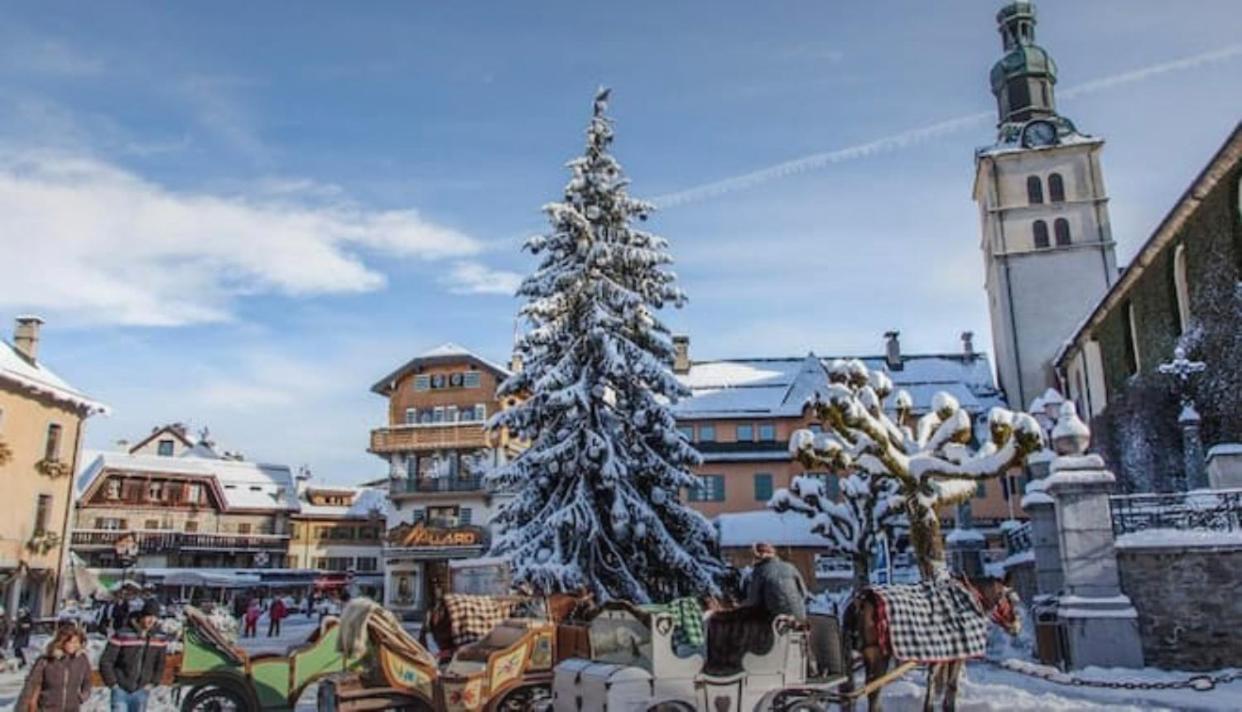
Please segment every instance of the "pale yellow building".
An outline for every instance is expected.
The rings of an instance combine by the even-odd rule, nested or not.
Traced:
[[[389,505],[386,491],[381,488],[316,485],[302,484],[299,494],[299,511],[291,516],[291,530],[287,566],[292,569],[315,569],[321,573],[336,576],[334,580],[342,584],[348,581],[365,594],[377,599],[383,585],[382,557],[386,515]]]
[[[73,483],[81,447],[83,423],[88,416],[106,411],[106,407],[68,385],[38,359],[41,320],[37,317],[18,317],[12,344],[0,339],[0,480],[3,484],[4,504],[0,518],[0,600],[11,615],[24,606],[36,616],[49,614],[55,609],[60,576],[66,565],[67,548],[64,544],[73,498]]]

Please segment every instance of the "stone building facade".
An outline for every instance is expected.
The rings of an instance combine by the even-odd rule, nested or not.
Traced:
[[[0,480],[6,505],[0,518],[0,603],[13,615],[20,607],[30,609],[34,615],[49,615],[55,607],[61,572],[66,564],[66,538],[73,498],[73,476],[78,467],[84,422],[88,416],[106,411],[106,407],[68,385],[39,358],[41,318],[19,317],[12,343],[0,339]]]
[[[1095,303],[1078,330],[1071,332],[1055,363],[1066,392],[1082,412],[1090,414],[1099,450],[1108,457],[1130,489],[1171,489],[1182,486],[1183,456],[1178,426],[1180,403],[1172,379],[1158,372],[1159,365],[1171,361],[1176,347],[1183,346],[1189,358],[1206,363],[1206,371],[1191,382],[1205,445],[1242,441],[1242,371],[1235,358],[1242,346],[1242,296],[1237,287],[1242,276],[1242,126],[1238,125],[1150,236],[1113,287]]]
[[[991,85],[998,104],[998,134],[996,143],[976,151],[973,195],[980,208],[982,253],[999,384],[1014,408],[1022,410],[1056,381],[1052,365],[1058,349],[1090,308],[1115,281],[1117,268],[1100,158],[1104,140],[1080,133],[1071,121],[1057,112],[1055,98],[1056,66],[1046,51],[1035,43],[1035,10],[1030,2],[1014,2],[1002,8],[997,17],[1005,54],[991,70]]]

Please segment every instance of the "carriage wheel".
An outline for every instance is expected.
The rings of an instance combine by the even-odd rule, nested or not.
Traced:
[[[552,697],[550,688],[546,686],[535,685],[518,688],[506,694],[494,708],[496,712],[528,712],[533,709],[541,702],[550,701]]]
[[[673,701],[675,702],[663,702],[648,708],[647,712],[695,712],[695,708],[688,704],[681,702]]]
[[[248,707],[242,695],[235,691],[224,687],[210,686],[198,690],[185,700],[181,707],[181,712],[244,712]]]

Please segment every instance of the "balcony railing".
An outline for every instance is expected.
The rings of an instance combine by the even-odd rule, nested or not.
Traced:
[[[1148,494],[1113,496],[1110,500],[1113,532],[1117,535],[1153,529],[1165,529],[1211,531],[1242,531],[1242,489],[1202,491],[1162,494]]]
[[[720,442],[716,441],[704,442],[694,442],[693,446],[702,454],[715,453],[775,452],[788,452],[788,441],[782,440],[766,440],[764,441],[738,441]]]
[[[72,532],[71,548],[111,548],[120,537],[127,534],[133,534],[137,540],[139,553],[158,553],[180,550],[208,550],[251,551],[263,550],[284,551],[288,548],[289,534],[245,534],[180,532],[160,530],[115,530],[83,529]]]
[[[393,494],[418,493],[440,493],[485,491],[489,487],[481,476],[459,477],[450,477],[436,478],[406,478],[400,477],[390,479],[389,491]]]
[[[459,424],[394,426],[371,430],[370,452],[381,453],[425,449],[481,448],[488,447],[488,440],[481,423],[463,423]]]

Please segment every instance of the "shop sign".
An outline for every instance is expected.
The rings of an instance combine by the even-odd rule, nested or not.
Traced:
[[[421,522],[413,525],[403,524],[389,531],[387,538],[390,546],[408,548],[476,547],[485,545],[486,531],[479,527],[465,526],[448,528],[430,527]]]

